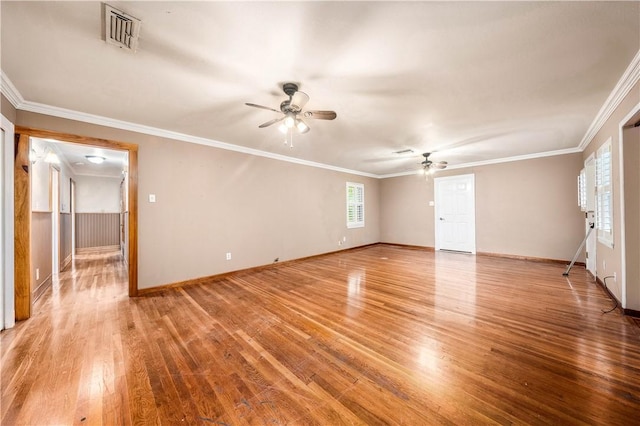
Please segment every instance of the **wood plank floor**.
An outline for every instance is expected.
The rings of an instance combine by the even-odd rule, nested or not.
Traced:
[[[81,424],[85,425],[166,424],[240,425],[437,424],[582,424],[627,425],[640,423],[640,327],[617,311],[603,315],[613,304],[582,268],[574,268],[567,279],[559,265],[449,253],[433,253],[385,245],[378,245],[235,276],[220,281],[132,299],[127,297],[126,271],[118,254],[84,254],[37,303],[34,317],[1,334],[1,424]]]

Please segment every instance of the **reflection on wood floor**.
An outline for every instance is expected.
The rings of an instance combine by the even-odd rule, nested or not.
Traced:
[[[573,268],[570,277],[562,277],[564,266],[450,253],[435,253],[385,245],[376,245],[230,277],[224,280],[131,299],[127,297],[126,273],[119,253],[84,254],[37,303],[34,317],[2,333],[2,424],[176,424],[233,425],[256,424],[334,425],[341,424],[637,424],[640,418],[640,328],[618,311],[603,314],[613,303],[582,268]]]

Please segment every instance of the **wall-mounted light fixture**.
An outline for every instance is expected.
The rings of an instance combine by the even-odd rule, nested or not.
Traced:
[[[45,163],[58,164],[61,162],[58,156],[54,151],[47,147],[43,152],[39,153],[32,147],[29,154],[29,159],[32,164],[35,164],[36,162],[41,160],[45,162]]]

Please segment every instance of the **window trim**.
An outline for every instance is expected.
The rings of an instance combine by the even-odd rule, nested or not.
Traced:
[[[346,225],[348,229],[365,227],[365,197],[364,184],[351,182],[346,182]],[[350,194],[350,188],[353,188],[356,194],[356,199],[351,199]],[[353,219],[351,216],[352,208],[354,212]],[[359,218],[358,212],[361,212],[361,218]],[[360,198],[356,193],[360,192]]]
[[[587,211],[587,199],[586,176],[586,168],[582,168],[578,176],[577,182],[578,190],[578,205],[583,213]]]
[[[610,248],[614,248],[614,240],[613,231],[614,227],[613,216],[613,162],[612,141],[611,137],[597,149],[596,156],[596,225],[598,242]],[[602,222],[608,218],[608,224]],[[602,165],[605,160],[609,164]],[[603,212],[604,207],[609,211]],[[606,208],[603,204],[607,204]]]

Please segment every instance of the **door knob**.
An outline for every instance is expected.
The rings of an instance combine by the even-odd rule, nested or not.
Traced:
[[[439,218],[440,221],[444,221],[445,219],[442,217]]]

